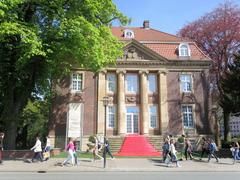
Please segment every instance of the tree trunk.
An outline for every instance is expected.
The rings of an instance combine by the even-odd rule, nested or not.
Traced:
[[[227,142],[231,141],[231,136],[229,123],[230,117],[230,113],[226,111],[223,112],[224,118],[224,141]]]
[[[4,141],[4,149],[13,150],[17,149],[16,148],[16,142],[17,130],[17,126],[15,122],[10,122],[12,123],[8,123],[8,126],[7,124],[5,135],[6,135]]]

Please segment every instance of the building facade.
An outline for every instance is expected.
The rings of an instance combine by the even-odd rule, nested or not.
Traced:
[[[96,74],[82,69],[73,69],[71,76],[64,79],[55,85],[56,95],[53,100],[52,114],[49,133],[56,147],[64,147],[67,137],[72,137],[79,138],[81,150],[84,150],[89,136],[93,134],[103,135],[106,126],[106,132],[108,137],[122,137],[128,135],[136,134],[148,136],[160,136],[168,134],[175,135],[187,134],[196,136],[201,135],[208,135],[212,133],[212,125],[209,119],[211,102],[209,96],[209,71],[211,64],[211,60],[197,47],[195,43],[176,36],[149,28],[149,21],[144,21],[143,27],[130,28],[122,27],[112,27],[112,34],[125,43],[124,52],[124,56],[116,61],[116,65],[110,65],[100,71]],[[109,97],[109,103],[106,110],[102,100],[105,96]]]

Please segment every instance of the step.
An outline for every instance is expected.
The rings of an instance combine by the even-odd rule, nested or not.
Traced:
[[[160,152],[157,151],[154,147],[149,141],[147,137],[139,135],[136,135],[132,136],[127,136],[125,137],[122,145],[119,151],[116,155],[119,156],[160,156]]]

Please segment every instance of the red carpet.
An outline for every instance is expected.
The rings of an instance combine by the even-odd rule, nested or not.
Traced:
[[[125,137],[122,145],[120,151],[114,156],[160,156],[160,152],[156,151],[156,150],[148,141],[146,137],[139,135],[135,135],[133,136],[127,136]]]

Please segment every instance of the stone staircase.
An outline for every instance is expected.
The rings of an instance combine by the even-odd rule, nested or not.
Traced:
[[[162,150],[163,142],[164,144],[163,136],[159,135],[160,136],[148,136],[147,138],[150,143],[151,144],[152,144],[157,151],[161,152]]]
[[[122,145],[124,139],[125,138],[120,136],[116,136],[114,137],[108,137],[109,143],[110,141],[110,146],[112,153],[116,153],[119,152],[120,149]],[[157,151],[161,152],[162,150],[162,146],[164,141],[163,140],[163,136],[148,136],[147,138],[150,144],[152,144]]]
[[[110,144],[110,148],[112,153],[117,153],[120,149],[124,139],[124,137],[118,136],[114,137],[108,137],[109,142]]]

